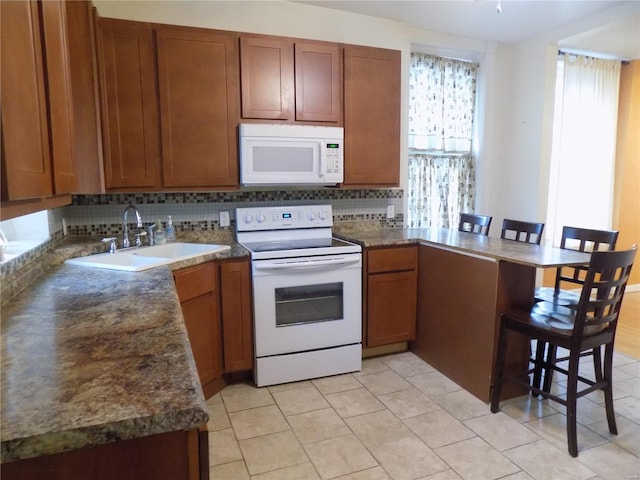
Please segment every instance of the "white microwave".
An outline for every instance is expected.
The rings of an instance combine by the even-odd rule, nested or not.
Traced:
[[[343,145],[343,127],[265,124],[240,124],[239,129],[240,181],[244,185],[334,185],[343,181],[343,166],[344,162]]]

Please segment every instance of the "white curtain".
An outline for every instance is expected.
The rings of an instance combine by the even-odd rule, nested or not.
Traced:
[[[435,156],[427,154],[414,153],[409,156],[408,179],[408,227],[421,227],[436,226],[444,228],[457,228],[460,214],[473,211],[475,200],[474,173],[473,160],[470,154],[456,155],[443,155]]]
[[[413,52],[410,55],[410,73],[409,84],[410,94],[409,117],[409,148],[450,152],[470,152],[471,144],[476,86],[476,75],[477,67],[474,63]]]
[[[610,229],[612,220],[613,193],[620,71],[620,61],[605,60],[576,55],[564,54],[559,58],[557,75],[547,225],[547,238],[552,239],[555,245],[559,244],[563,225],[599,229]]]
[[[460,213],[473,212],[475,204],[475,185],[474,164],[471,152],[471,145],[476,88],[476,77],[477,67],[474,63],[412,52],[410,58],[409,89],[410,93],[409,110],[409,135],[408,210],[407,227],[431,227],[456,228]]]

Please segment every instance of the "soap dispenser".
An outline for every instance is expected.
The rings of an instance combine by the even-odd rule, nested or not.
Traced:
[[[176,240],[174,227],[173,224],[171,215],[170,214],[167,218],[167,224],[165,232],[166,232],[166,242],[173,242]]]

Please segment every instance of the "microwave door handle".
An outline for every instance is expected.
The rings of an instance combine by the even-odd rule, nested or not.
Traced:
[[[319,147],[319,176],[322,180],[325,176],[326,172],[325,157],[325,153],[323,147],[323,142],[320,142]]]

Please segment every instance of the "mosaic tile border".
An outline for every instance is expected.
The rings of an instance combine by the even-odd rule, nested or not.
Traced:
[[[128,193],[89,195],[72,195],[72,205],[79,206],[137,204],[218,203],[229,203],[271,201],[292,201],[370,199],[403,199],[404,189],[394,188],[392,189],[324,189],[302,190],[280,190],[216,192],[168,192],[146,193]]]
[[[398,213],[393,219],[389,219],[383,214],[377,214],[358,214],[334,215],[334,225],[338,226],[342,222],[372,221],[378,223],[378,228],[403,228],[404,224],[404,215]],[[121,223],[105,224],[71,225],[67,229],[69,234],[79,236],[109,236],[114,235],[114,232],[121,235],[123,228]],[[236,226],[235,219],[232,219],[229,227],[221,227],[218,221],[210,221],[206,220],[198,221],[174,221],[174,227],[177,232],[200,232],[225,229],[235,232]],[[152,223],[144,223],[145,230]],[[167,225],[163,223],[163,228]]]

